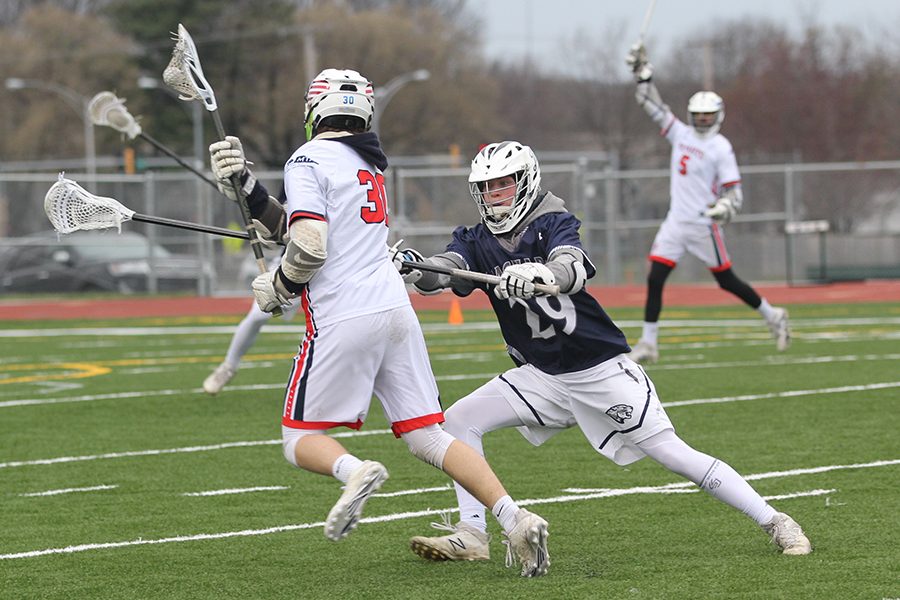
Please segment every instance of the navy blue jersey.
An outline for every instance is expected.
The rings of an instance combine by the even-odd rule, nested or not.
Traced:
[[[549,374],[557,374],[583,370],[630,350],[624,335],[593,297],[583,289],[575,294],[524,299],[519,298],[499,299],[493,294],[493,285],[474,284],[486,293],[496,314],[511,357],[518,364],[528,363]],[[529,262],[545,263],[555,249],[567,246],[582,249],[579,234],[580,221],[569,212],[552,212],[537,217],[520,236],[513,252],[504,248],[498,239],[482,223],[470,228],[458,227],[446,251],[459,254],[467,263],[469,270],[498,275],[510,264]],[[585,266],[589,278],[596,274],[593,265],[586,259]]]

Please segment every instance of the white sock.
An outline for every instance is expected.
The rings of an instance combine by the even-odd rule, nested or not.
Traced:
[[[642,334],[640,339],[645,341],[656,346],[658,337],[659,323],[657,322],[644,322]]]
[[[765,298],[763,298],[759,307],[757,307],[757,310],[767,322],[771,321],[774,315],[774,309]]]
[[[703,490],[719,500],[739,510],[755,521],[758,525],[762,526],[770,522],[774,516],[776,511],[729,465],[716,458],[700,485]]]
[[[515,525],[515,516],[519,509],[518,505],[513,501],[509,495],[505,495],[496,502],[492,509],[492,513],[497,519],[504,531],[508,533],[512,530]]]
[[[336,460],[332,467],[332,472],[335,478],[343,483],[347,482],[351,473],[362,464],[362,461],[356,457],[348,453],[341,456]]]
[[[770,522],[776,511],[728,464],[694,449],[678,437],[673,430],[665,430],[639,443],[638,447],[650,457],[671,471],[688,479],[715,498],[741,511],[761,526]]]
[[[488,532],[485,515],[485,507],[479,502],[472,497],[472,502],[459,502],[460,516],[460,521],[484,533]]]

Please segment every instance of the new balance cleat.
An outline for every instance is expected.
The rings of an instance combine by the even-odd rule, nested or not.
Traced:
[[[490,535],[463,521],[454,525],[450,523],[450,513],[442,513],[443,523],[434,522],[430,524],[433,528],[450,532],[450,534],[438,537],[416,536],[410,539],[410,547],[413,552],[425,560],[436,561],[464,561],[489,560],[490,556],[489,540]]]
[[[630,359],[640,364],[652,364],[658,361],[659,357],[659,353],[657,344],[640,339],[635,345],[632,350],[628,355]]]
[[[802,530],[798,523],[789,516],[783,513],[777,512],[771,522],[762,528],[772,537],[772,541],[782,549],[782,553],[788,555],[803,555],[810,554],[812,550],[810,542]]]
[[[536,577],[545,575],[550,565],[549,553],[547,548],[548,524],[546,520],[524,509],[520,509],[516,515],[516,524],[506,537],[503,543],[507,545],[506,567],[511,567],[517,559],[522,565],[521,576],[526,577]]]
[[[203,386],[204,391],[209,394],[214,395],[221,391],[226,384],[233,378],[236,373],[236,369],[225,363],[221,363],[204,381]]]
[[[329,513],[325,523],[325,537],[333,541],[338,541],[344,538],[357,526],[365,504],[372,494],[377,491],[388,478],[388,473],[386,469],[381,463],[373,461],[363,461],[351,474],[344,488],[344,492]]]
[[[773,308],[773,318],[768,323],[769,328],[776,342],[777,351],[785,351],[791,345],[791,333],[787,310],[783,308]]]

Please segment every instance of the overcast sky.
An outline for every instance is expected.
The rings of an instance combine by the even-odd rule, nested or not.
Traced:
[[[562,46],[579,28],[583,33],[600,35],[609,22],[623,23],[627,32],[633,32],[619,52],[624,56],[628,45],[638,37],[650,0],[466,0],[471,13],[482,18],[485,28],[482,37],[488,56],[493,59],[534,57],[541,66],[552,67],[565,62]],[[769,18],[783,24],[792,32],[800,32],[803,24],[811,17],[818,23],[829,28],[841,24],[853,25],[869,37],[892,36],[896,39],[900,20],[900,0],[689,0],[658,0],[647,33],[647,46],[656,54],[667,49],[669,44],[684,38],[706,23],[743,18]]]

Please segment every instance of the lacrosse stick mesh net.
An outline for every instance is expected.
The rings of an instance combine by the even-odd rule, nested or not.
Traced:
[[[135,213],[112,198],[96,196],[86,191],[74,181],[64,178],[61,173],[59,179],[47,192],[44,203],[45,212],[55,230],[61,233],[70,233],[81,230],[105,229],[115,227],[121,232],[121,223],[130,220]]]
[[[140,135],[142,131],[140,126],[124,105],[124,98],[118,98],[113,92],[103,91],[94,96],[89,103],[88,108],[91,119],[95,125],[108,126],[128,135],[131,140]]]
[[[217,107],[215,96],[203,73],[196,48],[190,35],[180,23],[178,29],[178,34],[172,36],[176,43],[169,63],[163,73],[163,81],[172,88],[179,93],[179,98],[183,100],[201,100],[209,111],[214,111]]]

